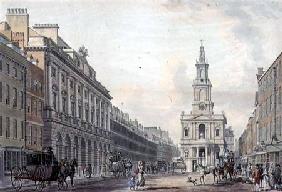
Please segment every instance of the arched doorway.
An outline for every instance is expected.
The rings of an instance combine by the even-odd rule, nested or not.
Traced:
[[[200,124],[199,127],[199,139],[205,139],[205,124]]]

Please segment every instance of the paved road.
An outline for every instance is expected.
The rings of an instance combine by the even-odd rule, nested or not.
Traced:
[[[206,185],[199,185],[195,186],[191,183],[187,183],[187,176],[181,175],[166,175],[164,176],[146,176],[146,185],[143,189],[139,189],[139,191],[162,192],[179,192],[183,191],[196,192],[212,191],[221,192],[236,192],[244,192],[251,191],[252,186],[248,184],[236,183],[229,182],[216,185],[213,184],[211,174],[206,177]],[[97,192],[101,191],[102,192],[125,192],[130,191],[127,186],[127,179],[107,179],[103,181],[86,181],[82,183],[78,184],[73,188],[69,188],[69,189],[65,191],[71,191],[88,192],[93,191]],[[56,185],[51,187],[47,187],[42,191],[57,191]],[[28,192],[35,191],[30,188],[24,188],[20,191]],[[195,175],[192,175],[193,178],[199,178]]]

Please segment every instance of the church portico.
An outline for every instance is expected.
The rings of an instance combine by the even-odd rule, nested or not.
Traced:
[[[204,47],[201,44],[200,51],[200,55],[199,59],[195,65],[197,70],[196,77],[193,82],[194,99],[193,99],[191,112],[187,114],[183,111],[181,115],[182,135],[180,146],[181,144],[181,154],[186,164],[188,173],[189,172],[197,171],[196,170],[197,165],[210,166],[215,166],[218,162],[219,156],[224,155],[224,129],[227,122],[224,114],[215,114],[213,110],[214,106],[211,95],[211,89],[212,85],[209,79],[208,74],[209,63],[206,63]]]

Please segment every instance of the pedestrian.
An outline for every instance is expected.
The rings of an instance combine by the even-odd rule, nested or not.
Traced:
[[[276,164],[276,166],[274,172],[274,189],[278,189],[280,184],[281,176],[281,169],[279,164]]]
[[[271,189],[269,183],[269,176],[267,167],[267,163],[266,162],[263,166],[263,170],[262,179],[263,177],[262,184],[262,188],[265,192],[266,191]]]
[[[92,172],[92,168],[91,164],[88,164],[87,170],[88,176],[88,178],[91,178]]]
[[[254,168],[254,173],[253,171],[252,176],[254,180],[254,191],[260,191],[260,180],[261,176],[260,169],[259,165],[257,163],[255,170]]]

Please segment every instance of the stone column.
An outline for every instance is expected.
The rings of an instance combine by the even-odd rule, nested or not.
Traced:
[[[75,108],[76,114],[75,114],[78,119],[79,116],[79,114],[78,109],[79,111],[78,106],[78,100],[79,96],[78,91],[78,84],[79,83],[75,82],[75,87],[74,85],[75,91]]]
[[[62,112],[62,96],[61,94],[62,90],[61,86],[62,88],[62,83],[61,78],[62,80],[61,75],[61,70],[62,69],[58,68],[58,112]]]
[[[4,178],[4,148],[0,147],[0,185],[1,185]]]
[[[48,87],[49,101],[48,99],[49,103],[48,102],[49,106],[49,107],[53,108],[53,98],[52,91],[53,93],[52,88],[52,80],[51,69],[51,65],[49,62],[48,67]]]
[[[101,170],[101,159],[100,148],[98,144],[97,146],[97,159],[96,157],[97,161],[97,175],[100,176]]]
[[[96,117],[97,113],[97,98],[95,94],[94,95],[94,123],[96,127],[97,125],[97,115]]]
[[[82,120],[85,121],[86,121],[85,108],[85,91],[86,89],[83,85],[82,90]]]
[[[104,117],[104,127],[103,127],[106,131],[107,129],[107,117],[106,119],[107,115],[107,110],[108,112],[107,107],[108,107],[106,103],[104,105],[104,115],[103,113]]]
[[[101,121],[102,113],[101,115],[102,109],[102,98],[100,98],[99,101],[99,126],[101,129],[101,123],[102,125]]]
[[[111,106],[109,103],[108,108],[108,117],[107,122],[108,120],[107,129],[109,132],[110,130],[110,125],[111,111]]]
[[[91,95],[92,95],[89,90],[88,95],[88,104],[89,108],[88,117],[89,122],[93,123],[91,121],[92,104],[91,101]]]
[[[196,153],[197,163],[200,163],[198,162],[199,160],[199,147],[195,148],[197,149],[197,155]]]
[[[213,165],[216,163],[214,161],[215,157],[214,159],[215,152],[214,154],[215,147],[213,144],[213,148],[211,150],[210,157],[211,161],[210,161],[212,166]]]
[[[208,150],[207,152],[208,148],[209,147],[205,146],[205,162],[207,167],[208,163]]]
[[[70,77],[67,77],[67,112],[70,117],[71,115],[71,101],[70,96],[71,98],[70,83]]]

